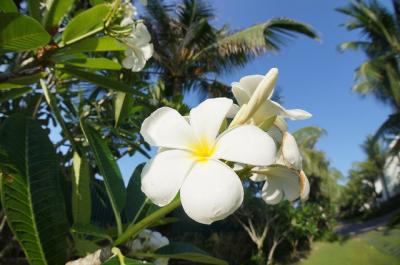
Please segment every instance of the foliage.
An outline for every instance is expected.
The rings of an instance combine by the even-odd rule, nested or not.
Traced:
[[[43,6],[37,1],[17,1],[5,0],[0,2],[0,63],[5,70],[0,75],[0,121],[1,241],[0,263],[61,264],[84,256],[97,250],[118,246],[130,258],[127,263],[142,264],[146,261],[152,261],[158,256],[215,264],[227,264],[222,259],[212,257],[196,247],[185,245],[172,245],[157,252],[137,254],[128,252],[127,242],[145,228],[164,225],[176,221],[166,216],[179,205],[179,199],[163,208],[154,207],[141,193],[139,179],[142,167],[137,167],[126,189],[122,180],[118,159],[139,154],[148,158],[151,150],[139,133],[141,122],[155,109],[162,106],[172,106],[184,115],[190,110],[183,102],[182,92],[195,87],[214,94],[227,94],[226,87],[215,76],[244,65],[252,59],[268,51],[277,51],[284,42],[295,33],[318,39],[310,26],[286,18],[272,19],[258,25],[236,32],[225,27],[216,29],[210,21],[213,17],[213,11],[201,1],[183,1],[176,12],[159,0],[149,1],[145,18],[151,30],[155,51],[154,59],[143,72],[139,73],[124,69],[120,64],[129,45],[125,40],[127,28],[121,26],[121,1],[49,1]],[[116,257],[106,262],[115,264]],[[18,240],[19,248],[14,240],[13,236]]]
[[[257,56],[269,51],[278,51],[281,45],[286,42],[288,38],[296,34],[304,35],[315,39],[319,38],[310,26],[287,18],[275,18],[239,31],[232,31],[227,25],[220,28],[215,27],[211,22],[215,17],[214,10],[206,2],[194,0],[186,0],[173,5],[161,0],[150,1],[146,7],[145,19],[149,26],[154,40],[155,59],[149,71],[154,71],[164,83],[167,89],[164,95],[173,96],[192,89],[200,89],[204,94],[221,95],[228,93],[228,88],[222,81],[218,80],[218,75],[243,66]]]
[[[338,11],[348,16],[351,19],[343,25],[349,30],[359,30],[364,38],[360,40],[341,43],[340,49],[345,50],[359,50],[365,53],[369,59],[356,69],[356,83],[353,88],[354,90],[362,95],[367,95],[371,94],[381,101],[392,107],[393,112],[377,131],[375,135],[375,140],[379,137],[390,135],[397,135],[399,131],[400,87],[399,49],[400,45],[400,4],[398,0],[392,0],[393,8],[393,12],[389,11],[387,7],[378,1],[374,0],[354,1],[346,7],[338,8]]]

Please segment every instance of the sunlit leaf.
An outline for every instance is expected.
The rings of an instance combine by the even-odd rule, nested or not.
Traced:
[[[101,4],[93,7],[89,9],[84,11],[73,18],[68,24],[65,30],[62,35],[62,40],[65,44],[69,44],[81,39],[84,37],[100,31],[104,28],[104,21],[111,9],[111,6],[107,4]]]
[[[18,51],[16,52],[31,50],[41,47],[47,44],[50,40],[50,36],[43,28],[40,23],[31,17],[22,15],[18,13],[5,13],[1,14],[0,25],[0,52]]]

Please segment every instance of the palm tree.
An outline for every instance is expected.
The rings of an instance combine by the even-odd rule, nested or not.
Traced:
[[[365,141],[362,147],[364,151],[367,156],[366,160],[358,164],[359,171],[364,175],[366,179],[371,179],[375,181],[379,179],[382,183],[383,189],[384,195],[385,193],[386,198],[390,198],[390,194],[385,177],[384,169],[387,158],[387,151],[381,146],[379,142],[374,141],[374,140],[370,135]]]
[[[232,31],[226,26],[219,28],[215,27],[211,22],[214,17],[214,12],[210,6],[201,0],[183,0],[174,6],[161,0],[150,0],[146,8],[145,20],[152,32],[155,54],[153,64],[150,68],[150,72],[158,75],[167,88],[165,92],[168,97],[180,94],[191,89],[199,89],[206,93],[219,94],[227,92],[227,86],[218,80],[216,76],[243,66],[256,57],[268,51],[279,51],[281,45],[285,43],[287,39],[295,34],[301,34],[315,39],[319,38],[311,27],[287,18],[272,19],[267,21],[239,31]]]
[[[340,45],[340,50],[361,50],[367,55],[368,59],[356,69],[356,82],[353,89],[362,95],[367,95],[372,94],[379,100],[390,105],[394,111],[375,133],[375,140],[384,135],[391,134],[395,135],[400,133],[400,72],[399,64],[400,42],[400,0],[392,0],[394,12],[390,12],[385,6],[376,0],[364,1],[357,0],[345,7],[336,10],[350,17],[349,21],[344,25],[349,31],[356,30],[360,31],[363,37],[361,40],[345,42]]]

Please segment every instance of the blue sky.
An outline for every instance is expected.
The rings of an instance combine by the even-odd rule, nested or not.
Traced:
[[[354,80],[354,70],[366,59],[361,52],[350,52],[340,53],[337,49],[338,44],[344,41],[360,39],[360,35],[354,32],[349,32],[339,25],[348,19],[333,9],[346,5],[349,1],[341,0],[258,0],[237,1],[227,0],[217,0],[212,2],[218,18],[213,22],[218,25],[228,24],[233,29],[241,29],[274,17],[288,17],[312,25],[321,37],[321,41],[317,42],[303,37],[295,38],[285,46],[279,54],[268,54],[257,59],[243,68],[221,77],[222,80],[229,84],[234,81],[238,81],[242,76],[252,74],[264,74],[272,67],[277,67],[280,71],[278,86],[281,90],[283,98],[283,105],[288,108],[301,108],[312,113],[314,118],[304,121],[289,122],[291,132],[305,126],[320,126],[329,132],[316,146],[326,152],[333,166],[342,171],[345,175],[353,162],[364,158],[360,145],[368,134],[372,134],[386,118],[391,110],[371,97],[362,98],[350,89]],[[123,158],[120,162],[124,176],[128,177],[133,170],[136,163],[142,159]],[[186,101],[192,105],[197,105],[196,95],[191,94]],[[390,6],[390,0],[383,1]]]

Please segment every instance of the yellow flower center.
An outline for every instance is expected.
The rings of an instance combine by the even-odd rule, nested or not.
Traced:
[[[206,139],[204,138],[199,141],[193,144],[191,148],[194,159],[199,162],[206,162],[215,152],[215,148],[214,144],[208,143],[210,142]]]

